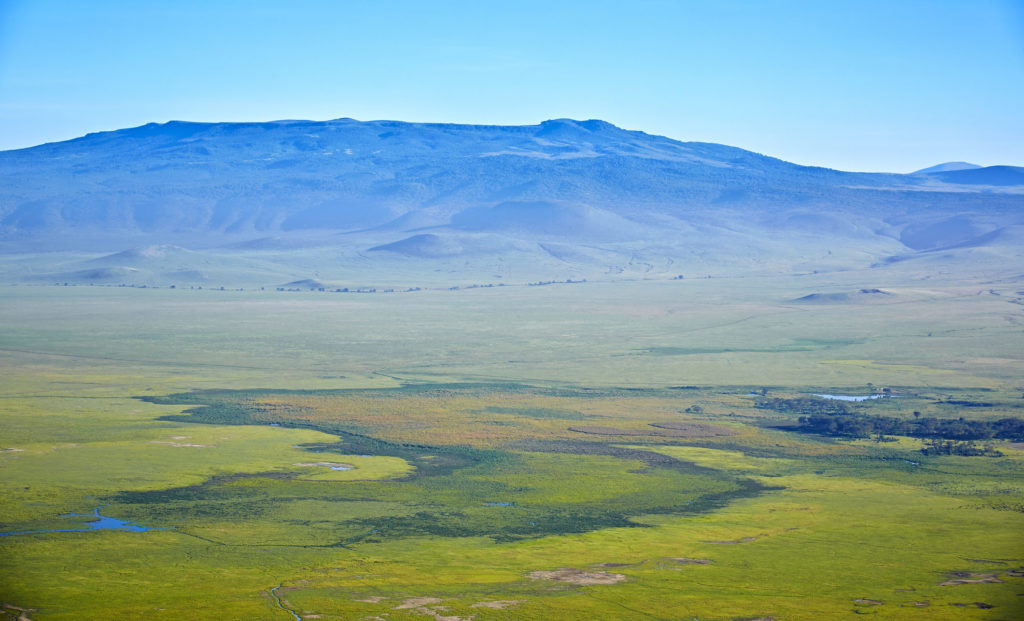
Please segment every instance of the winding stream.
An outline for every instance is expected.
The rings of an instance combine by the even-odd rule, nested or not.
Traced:
[[[301,617],[291,609],[284,606],[280,597],[277,592],[277,591],[283,587],[283,582],[277,586],[270,589],[269,592],[275,600],[279,608],[291,614],[295,621],[302,621]]]

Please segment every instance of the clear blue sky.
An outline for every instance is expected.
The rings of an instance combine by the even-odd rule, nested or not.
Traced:
[[[350,118],[497,124],[533,124],[552,117],[600,118],[624,127],[681,139],[724,143],[802,163],[843,169],[905,172],[948,160],[1024,165],[1024,0],[607,1],[314,1],[0,0],[0,149],[19,148],[100,131],[174,119],[202,121]]]

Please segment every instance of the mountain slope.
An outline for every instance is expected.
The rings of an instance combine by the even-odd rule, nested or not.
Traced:
[[[1014,167],[949,170],[913,175],[854,173],[800,166],[737,148],[707,143],[687,143],[618,128],[606,122],[558,119],[531,126],[476,126],[339,119],[325,122],[211,123],[172,122],[88,135],[71,141],[0,153],[0,248],[12,253],[45,248],[111,254],[131,248],[172,244],[211,255],[182,257],[181,249],[148,258],[125,253],[103,264],[153,274],[200,272],[199,265],[223,264],[227,255],[244,257],[243,265],[263,265],[253,273],[309,277],[309,271],[358,265],[363,272],[485,273],[522,269],[525,275],[650,273],[690,266],[765,269],[840,268],[968,241],[1021,221],[1024,179]],[[56,265],[54,275],[93,269],[94,265]]]

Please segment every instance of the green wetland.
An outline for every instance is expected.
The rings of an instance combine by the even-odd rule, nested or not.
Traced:
[[[885,304],[794,302],[811,293],[863,288],[864,275],[600,283],[346,296],[312,292],[180,290],[91,287],[6,287],[0,297],[0,533],[0,619],[320,619],[333,620],[646,619],[1019,619],[1024,611],[1024,337],[1018,284],[980,286],[953,278],[923,281],[893,272]],[[819,396],[879,397],[857,401]]]

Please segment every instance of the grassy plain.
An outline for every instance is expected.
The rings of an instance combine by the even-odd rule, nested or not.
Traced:
[[[859,411],[887,416],[1024,417],[1024,340],[1021,283],[979,284],[892,274],[886,283],[852,273],[781,278],[630,282],[377,294],[9,286],[0,293],[0,532],[74,528],[68,513],[101,513],[154,528],[144,533],[107,530],[0,536],[1,614],[39,619],[493,619],[823,619],[872,615],[895,619],[1015,619],[1024,611],[1024,450],[999,440],[1004,457],[922,456],[920,440],[837,440],[792,432],[795,415],[756,407],[759,395],[867,394],[886,386],[898,397],[855,404]],[[792,301],[815,291],[849,291],[870,285],[892,292],[881,304],[807,304]]]

